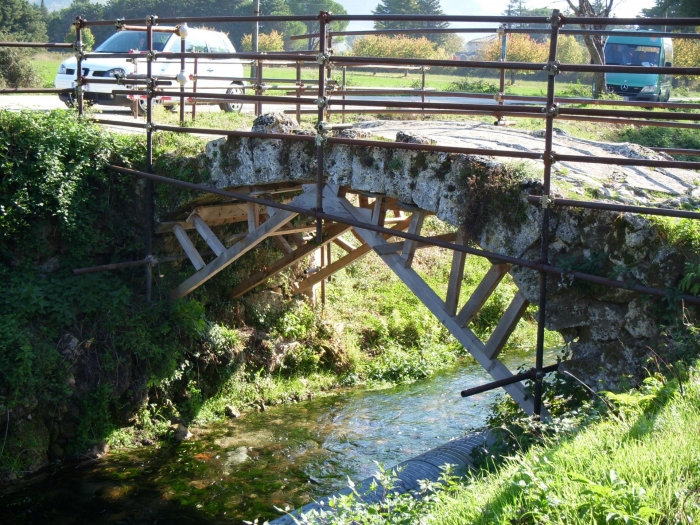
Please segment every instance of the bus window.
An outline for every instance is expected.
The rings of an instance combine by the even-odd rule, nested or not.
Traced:
[[[628,44],[608,43],[605,47],[605,63],[611,65],[653,66],[658,66],[660,58],[660,47]]]

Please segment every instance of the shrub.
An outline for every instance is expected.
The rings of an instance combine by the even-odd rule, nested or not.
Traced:
[[[278,52],[284,50],[284,43],[283,34],[276,31],[277,30],[273,30],[268,34],[261,33],[258,37],[258,52]],[[241,42],[241,49],[248,52],[252,51],[252,34],[245,34]]]
[[[84,45],[84,51],[87,52],[92,51],[93,47],[95,43],[95,38],[93,34],[89,28],[84,28],[82,31],[82,41]],[[65,34],[64,42],[69,43],[73,43],[77,41],[75,26],[71,26],[71,29]]]

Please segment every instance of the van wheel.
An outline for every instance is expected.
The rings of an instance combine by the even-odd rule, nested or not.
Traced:
[[[236,101],[230,101],[232,102],[223,103],[219,105],[220,109],[225,112],[234,112],[236,113],[241,112],[243,106],[242,102]],[[240,85],[241,84],[233,84],[234,87],[228,88],[226,92],[228,94],[244,94],[244,91]]]
[[[663,97],[662,98],[662,102],[668,102],[670,98],[670,87],[666,92],[665,96]]]

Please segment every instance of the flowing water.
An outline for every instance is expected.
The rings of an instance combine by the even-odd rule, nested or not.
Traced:
[[[121,523],[240,523],[244,520],[269,519],[280,515],[273,506],[294,508],[347,486],[348,476],[357,482],[377,471],[376,462],[388,467],[433,448],[484,424],[489,406],[498,392],[490,392],[464,400],[459,394],[462,389],[486,382],[491,378],[474,362],[462,362],[423,381],[382,390],[345,392],[292,405],[273,407],[264,412],[249,413],[240,419],[214,424],[198,432],[195,438],[179,444],[112,453],[102,460],[85,464],[52,467],[0,495],[0,523],[52,523],[56,524]],[[533,360],[533,356],[511,356],[503,357],[511,371]]]

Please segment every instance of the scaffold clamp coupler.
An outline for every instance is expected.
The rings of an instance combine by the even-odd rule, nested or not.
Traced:
[[[145,57],[147,60],[148,61],[155,61],[157,57],[157,51],[153,50],[146,52]]]
[[[158,16],[156,15],[148,15],[146,19],[146,25],[149,26],[156,25]]]
[[[550,195],[542,195],[541,200],[541,205],[542,209],[546,209],[551,207],[553,205],[554,201],[551,197]]]
[[[124,18],[120,18],[115,21],[115,28],[117,31],[121,31],[123,29],[124,25]]]
[[[316,136],[316,141],[315,139],[316,146],[319,146],[324,147],[327,143],[327,137],[325,133],[319,130],[319,132]]]
[[[330,60],[330,55],[327,53],[319,53],[316,58],[317,63],[318,65],[327,66]]]
[[[507,28],[506,24],[502,24],[497,28],[496,32],[498,36],[502,37],[505,33],[506,28]]]
[[[328,104],[328,98],[326,97],[322,97],[315,100],[316,104],[319,109],[327,108]]]
[[[324,134],[330,131],[332,127],[332,124],[328,122],[324,121],[321,121],[317,123],[316,128],[317,132],[321,134]]]
[[[145,125],[145,128],[147,132],[153,132],[157,130],[156,124],[151,122],[147,122]]]
[[[544,69],[547,71],[549,76],[554,76],[560,73],[560,61],[556,60],[552,61],[549,61],[546,65]]]
[[[547,107],[546,109],[546,113],[548,116],[555,117],[559,115],[560,107],[561,106],[557,103],[553,103],[553,104]]]
[[[503,92],[497,92],[499,93],[495,93],[493,97],[496,102],[501,103],[504,99],[505,93]]]

